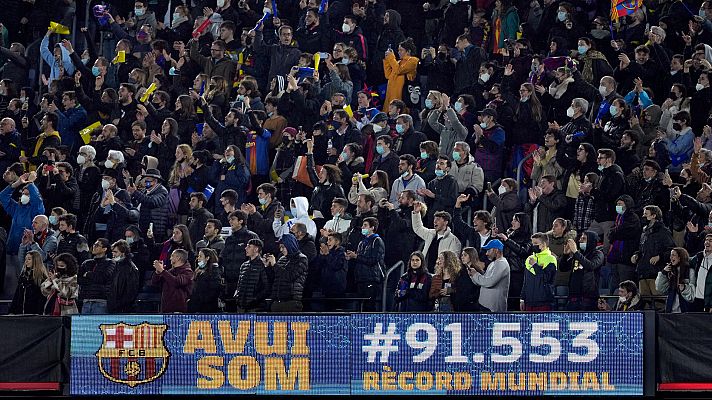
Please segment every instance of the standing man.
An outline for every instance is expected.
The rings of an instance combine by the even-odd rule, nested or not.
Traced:
[[[476,262],[472,264],[474,268],[470,268],[468,272],[473,282],[480,287],[479,303],[493,312],[506,312],[510,280],[510,267],[508,262],[503,256],[504,245],[500,240],[496,239],[485,244],[481,249],[486,251],[486,255],[490,262],[486,269],[483,268],[484,264]]]
[[[554,288],[553,284],[557,266],[557,260],[549,248],[549,239],[546,233],[538,232],[531,236],[532,242],[532,255],[528,257],[525,263],[524,281],[521,294],[520,307],[520,311],[552,311],[552,304],[554,300]]]

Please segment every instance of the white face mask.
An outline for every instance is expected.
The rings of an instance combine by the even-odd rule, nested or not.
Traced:
[[[627,301],[627,298],[624,296],[619,296],[619,302],[623,303]]]
[[[373,127],[374,132],[377,133],[381,132],[383,129],[380,125],[374,124]]]
[[[574,114],[574,109],[571,107],[570,106],[567,110],[567,115],[569,118],[573,118]]]
[[[270,8],[266,7],[264,7],[263,10],[263,14],[269,14],[271,15],[272,13]]]
[[[697,91],[703,90],[704,89],[704,85],[703,85],[699,83],[697,83],[695,87]]]
[[[86,162],[86,158],[82,155],[78,155],[76,160],[78,165],[82,165]]]
[[[113,168],[114,164],[111,160],[106,160],[104,164],[106,168]]]
[[[30,197],[27,195],[23,194],[20,198],[20,200],[21,204],[26,205],[30,202]]]
[[[605,86],[601,85],[600,87],[599,85],[599,93],[604,97],[606,97],[608,94],[608,90]]]
[[[108,190],[110,186],[110,184],[107,180],[103,179],[102,178],[101,185],[104,190]]]
[[[505,186],[501,185],[500,185],[498,189],[498,193],[501,195],[507,192],[507,190]]]
[[[490,78],[490,74],[488,73],[482,73],[479,78],[484,82],[488,82]]]
[[[342,27],[342,31],[345,33],[349,33],[351,29],[350,25],[346,23],[343,23]]]
[[[218,8],[222,8],[225,4],[225,0],[217,0],[217,6]]]

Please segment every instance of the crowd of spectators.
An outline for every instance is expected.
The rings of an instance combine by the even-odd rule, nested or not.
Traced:
[[[448,312],[463,311],[637,310],[648,307],[667,312],[712,311],[712,95],[712,0],[644,0],[642,8],[612,21],[609,1],[507,0],[265,0],[152,0],[92,2],[25,0],[0,3],[0,170],[4,172],[0,197],[0,238],[5,256],[3,296],[12,300],[9,313],[57,315],[150,312],[282,312],[347,310],[388,311]],[[405,274],[387,276],[388,269],[401,261]]]

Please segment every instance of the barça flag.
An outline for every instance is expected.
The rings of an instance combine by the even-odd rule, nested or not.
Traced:
[[[138,325],[131,325],[123,323],[109,325],[103,324],[99,327],[103,336],[102,346],[96,354],[98,359],[99,369],[104,377],[114,382],[125,384],[132,387],[154,381],[165,372],[170,354],[164,344],[164,334],[167,328],[166,324],[150,324],[145,322]]]
[[[619,18],[633,13],[641,7],[643,3],[643,0],[611,0],[612,9],[611,10],[611,20],[616,22]]]

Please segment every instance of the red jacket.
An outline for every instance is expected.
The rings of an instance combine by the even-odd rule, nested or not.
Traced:
[[[165,270],[159,274],[154,272],[151,282],[156,286],[160,285],[162,289],[161,300],[161,313],[187,312],[187,301],[192,291],[194,274],[189,264],[172,268],[169,270]]]

